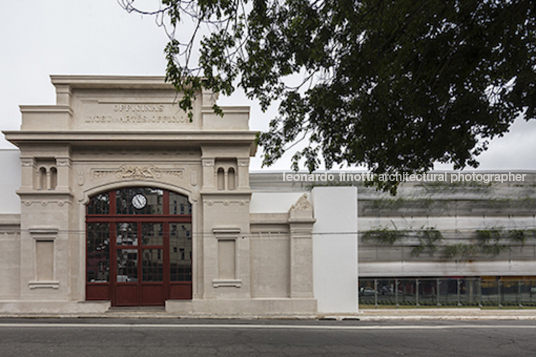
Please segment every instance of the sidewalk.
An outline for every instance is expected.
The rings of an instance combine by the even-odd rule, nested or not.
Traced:
[[[536,309],[529,309],[525,310],[521,309],[484,310],[476,308],[442,308],[440,309],[362,309],[356,314],[352,316],[331,316],[331,318],[342,319],[348,318],[353,319],[357,318],[363,321],[412,320],[536,320]],[[330,319],[330,316],[325,317]]]
[[[389,321],[452,320],[536,320],[536,309],[526,309],[483,310],[476,308],[444,308],[440,309],[362,309],[356,314],[319,314],[315,316],[306,316],[302,315],[292,316],[283,316],[279,315],[269,316],[197,315],[180,315],[168,313],[163,310],[153,309],[146,310],[138,309],[112,310],[102,314],[64,314],[42,313],[0,313],[0,318],[99,318],[113,318],[170,319],[264,319],[327,320],[336,320],[341,321],[348,320],[371,321]]]

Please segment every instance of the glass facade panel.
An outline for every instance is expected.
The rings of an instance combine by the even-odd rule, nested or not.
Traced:
[[[110,240],[109,223],[87,223],[87,249],[86,270],[87,282],[94,283],[105,282],[109,282],[110,278],[109,274],[110,266]]]
[[[479,306],[481,300],[480,291],[480,279],[476,278],[466,278],[462,279],[459,279],[459,306]]]
[[[365,308],[372,305],[376,308],[386,305],[385,307],[442,307],[453,308],[476,307],[496,309],[501,308],[523,308],[536,306],[536,278],[502,277],[458,277],[389,279],[379,278],[359,278],[359,303]]]
[[[520,281],[520,302],[522,306],[536,306],[536,280],[522,280],[524,281]]]
[[[418,296],[416,297],[418,305],[425,306],[432,306],[437,305],[437,284],[435,279],[419,279],[415,282],[419,284],[417,288]]]

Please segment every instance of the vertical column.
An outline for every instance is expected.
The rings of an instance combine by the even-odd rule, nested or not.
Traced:
[[[46,187],[43,189],[51,190],[53,187],[52,181],[52,177],[51,168],[48,168],[46,171]]]
[[[307,195],[304,194],[289,211],[290,245],[290,298],[314,298],[313,287],[313,247],[312,234],[314,221],[312,205],[307,199]]]
[[[56,104],[59,105],[63,105],[70,106],[71,98],[71,89],[70,85],[61,85],[57,84],[55,85],[56,89]]]
[[[238,182],[236,183],[235,181],[235,187],[238,189],[249,189],[249,158],[238,158],[237,162],[238,166],[237,178]]]
[[[35,158],[31,157],[21,157],[21,189],[26,190],[30,190],[36,188],[38,184],[37,179],[38,181],[38,174],[36,171],[36,162]]]
[[[216,176],[214,169],[215,159],[213,158],[204,158],[202,159],[203,171],[203,189],[207,190],[205,189],[211,190],[215,189],[215,174]]]
[[[315,187],[312,192],[312,199],[314,206],[314,216],[316,220],[313,231],[314,292],[318,302],[318,311],[325,313],[352,313],[358,311],[358,249],[357,220],[358,216],[357,205],[357,187]]]
[[[56,158],[57,174],[57,185],[56,190],[69,190],[70,184],[70,177],[71,159],[67,157]]]

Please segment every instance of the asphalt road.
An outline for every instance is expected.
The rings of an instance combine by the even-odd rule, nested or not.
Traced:
[[[0,319],[0,356],[46,356],[60,357],[65,356],[112,356],[116,357],[129,356],[234,356],[411,356],[536,356],[536,321],[470,321],[382,322],[340,321],[224,320],[131,319]]]

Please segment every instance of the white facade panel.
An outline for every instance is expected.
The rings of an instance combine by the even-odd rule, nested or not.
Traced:
[[[314,215],[316,222],[313,228],[313,261],[314,293],[317,300],[319,313],[355,313],[358,309],[358,250],[357,219],[358,215],[357,208],[357,187],[315,187],[312,192],[312,200],[314,208]]]

